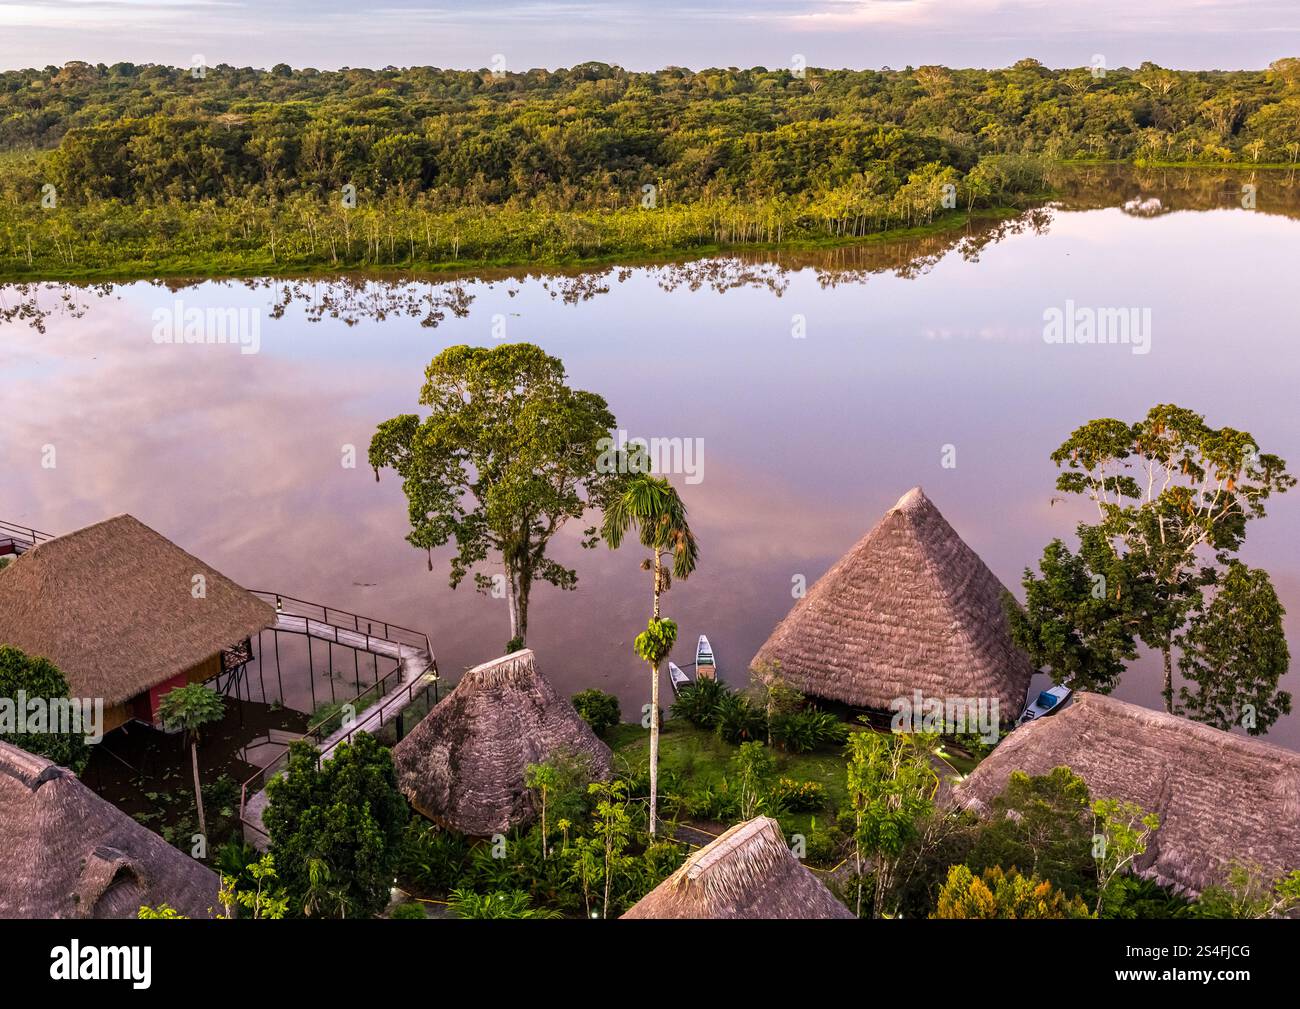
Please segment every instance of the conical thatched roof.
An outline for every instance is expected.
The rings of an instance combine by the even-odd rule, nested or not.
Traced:
[[[778,822],[771,818],[759,817],[732,827],[715,840],[697,851],[677,870],[622,916],[631,919],[839,919],[855,917],[789,850]]]
[[[118,704],[171,678],[275,623],[275,609],[129,515],[122,515],[36,545],[11,564],[0,579],[0,642],[48,659],[63,671],[74,697],[102,697],[107,705]],[[203,575],[204,597],[194,597],[194,578]]]
[[[557,693],[538,669],[532,650],[521,650],[468,671],[454,689],[393,750],[401,788],[415,808],[427,817],[465,835],[486,836],[529,822],[535,814],[532,796],[524,783],[526,767],[562,752],[588,757],[593,775],[607,779],[612,769],[612,752],[592,731],[567,699]]]
[[[1224,881],[1226,869],[1234,860],[1258,864],[1274,875],[1300,867],[1300,754],[1186,719],[1096,694],[1075,693],[1073,703],[1055,715],[1043,717],[1016,729],[956,790],[957,801],[982,811],[1005,787],[1013,770],[1039,775],[1065,765],[1085,780],[1093,797],[1129,800],[1160,816],[1161,823],[1137,869],[1163,883],[1195,893]]]
[[[180,851],[92,792],[70,771],[9,744],[0,742],[0,918],[134,918],[140,906],[167,903],[188,917],[207,917],[218,901],[219,880],[215,873]]]
[[[1013,720],[1023,708],[1033,670],[1027,657],[1012,643],[1002,603],[1005,588],[917,486],[901,498],[879,523],[824,575],[784,619],[755,656],[752,668],[777,662],[786,682],[804,693],[866,708],[888,709],[892,701],[920,690],[926,697],[997,698],[1001,720]]]

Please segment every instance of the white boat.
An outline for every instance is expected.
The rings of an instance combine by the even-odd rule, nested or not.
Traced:
[[[673,662],[669,661],[668,666],[668,670],[670,678],[670,682],[675,696],[679,696],[682,689],[690,686],[693,682],[685,672]]]
[[[696,678],[716,678],[716,665],[712,647],[706,635],[700,635],[698,642],[696,656]]]
[[[1067,687],[1058,685],[1039,693],[1033,702],[1028,705],[1022,713],[1017,724],[1021,724],[1054,712],[1059,709],[1072,694],[1072,690]]]

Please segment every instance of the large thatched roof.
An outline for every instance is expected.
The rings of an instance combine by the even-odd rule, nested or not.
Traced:
[[[1092,797],[1129,800],[1160,816],[1161,824],[1137,869],[1163,883],[1196,893],[1225,879],[1225,870],[1234,860],[1257,864],[1274,874],[1300,868],[1300,754],[1273,745],[1101,695],[1076,692],[1074,702],[1056,715],[1040,718],[1015,730],[955,791],[958,801],[982,811],[1005,787],[1013,770],[1039,775],[1066,765],[1087,782]]]
[[[37,545],[14,561],[0,577],[0,642],[51,660],[67,677],[73,697],[102,697],[106,704],[118,704],[171,678],[276,622],[273,608],[131,516],[122,515]],[[196,576],[203,575],[205,596],[196,599],[193,590]]]
[[[696,919],[838,919],[855,917],[792,853],[787,846],[779,824],[771,818],[759,817],[732,827],[715,840],[697,851],[677,870],[622,916],[631,919],[687,918]]]
[[[928,697],[997,698],[1001,719],[1014,719],[1023,708],[1033,670],[1028,659],[1011,641],[1002,602],[1004,587],[975,553],[960,538],[918,486],[905,494],[869,533],[838,561],[810,590],[779,625],[754,658],[752,667],[778,662],[786,682],[805,693],[861,707],[887,709],[895,698],[911,698],[917,689]]]
[[[472,836],[487,836],[530,821],[535,813],[532,797],[524,782],[526,766],[546,760],[553,754],[568,753],[589,759],[592,775],[607,779],[612,769],[612,751],[599,740],[567,699],[559,695],[539,671],[532,650],[521,650],[468,671],[454,689],[393,750],[401,788],[417,811],[447,827]]]
[[[169,844],[84,786],[71,771],[0,741],[0,918],[135,918],[140,906],[167,903],[189,917],[206,917],[218,903],[218,875]]]

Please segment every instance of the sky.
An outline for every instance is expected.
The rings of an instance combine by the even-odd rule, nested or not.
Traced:
[[[277,63],[322,69],[422,65],[469,69],[503,66],[508,71],[571,66],[591,59],[616,64],[635,71],[669,66],[789,67],[800,57],[807,66],[861,68],[936,63],[952,66],[1002,67],[1029,55],[1052,67],[1089,65],[1098,54],[1108,67],[1135,66],[1146,60],[1183,69],[1259,68],[1284,55],[1300,55],[1300,4],[1294,0],[739,0],[687,3],[670,0],[479,0],[475,2],[386,0],[371,5],[347,0],[0,0],[0,70],[63,64],[67,61],[161,63],[188,67],[199,54],[206,64],[269,67]]]

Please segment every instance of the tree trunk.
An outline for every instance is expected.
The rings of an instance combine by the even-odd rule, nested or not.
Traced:
[[[656,838],[657,814],[657,794],[659,731],[659,666],[652,665],[650,761],[650,793],[649,816],[649,834],[652,841]]]
[[[201,791],[201,784],[197,751],[197,737],[191,740],[192,764],[200,835],[204,838],[205,850],[207,835],[204,809]]]
[[[1165,702],[1166,712],[1173,713],[1173,696],[1171,643],[1167,638],[1162,647],[1163,663],[1163,695]]]
[[[657,789],[658,767],[659,731],[659,666],[655,663],[652,667],[650,762],[650,783],[649,834],[652,841],[656,838],[657,820]],[[662,566],[660,554],[656,550],[654,567],[653,621],[660,619],[660,601]]]

